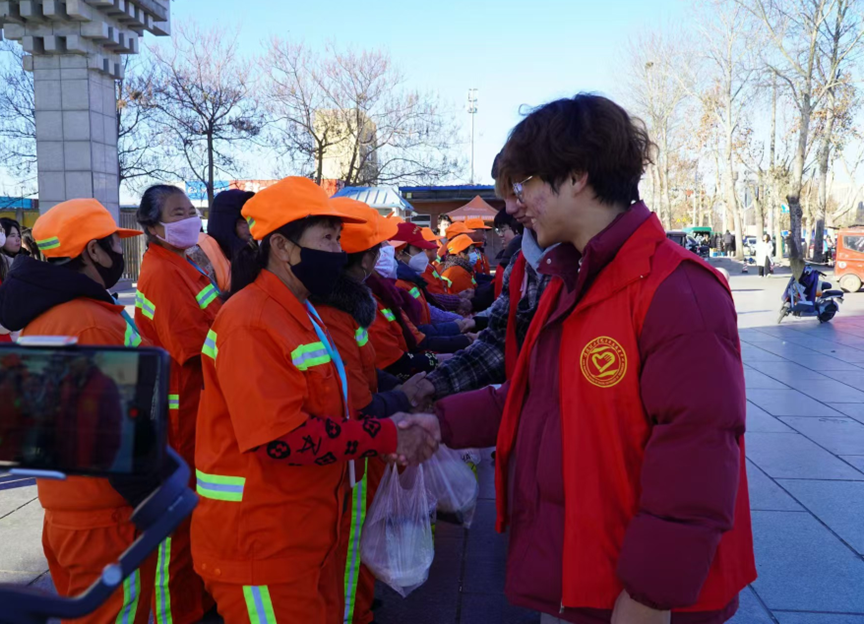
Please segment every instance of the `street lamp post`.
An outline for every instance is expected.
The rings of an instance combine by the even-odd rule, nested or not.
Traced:
[[[468,104],[467,111],[471,117],[471,169],[470,182],[473,186],[474,182],[475,139],[475,116],[478,110],[477,105],[477,94],[478,90],[475,88],[470,88],[468,96]]]

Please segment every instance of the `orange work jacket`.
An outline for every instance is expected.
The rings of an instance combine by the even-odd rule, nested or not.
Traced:
[[[656,217],[647,220],[629,239],[564,322],[559,364],[565,512],[562,607],[611,609],[623,588],[615,571],[626,531],[639,508],[640,482],[646,442],[652,427],[641,401],[639,342],[642,326],[656,290],[683,261],[702,262],[667,239]],[[713,611],[722,609],[756,576],[752,539],[743,435],[740,444],[740,475],[733,529],[723,534],[697,603],[682,611]],[[507,523],[507,482],[509,461],[527,388],[529,362],[536,339],[556,304],[563,282],[553,279],[543,296],[514,371],[498,436],[496,472],[498,530],[502,532]],[[614,444],[596,444],[598,440],[615,440]],[[716,273],[718,281],[728,290],[725,280]]]
[[[475,263],[474,268],[475,273],[490,275],[491,273],[491,269],[490,264],[484,252],[478,252],[479,260]]]
[[[433,264],[429,264],[424,272],[422,276],[427,282],[427,290],[434,295],[444,295],[449,294],[449,284],[440,274]]]
[[[442,277],[450,282],[450,292],[453,294],[458,294],[466,290],[473,289],[477,286],[476,281],[471,273],[459,265],[455,265],[443,271]]]
[[[368,330],[370,341],[373,346],[376,356],[376,364],[378,368],[385,369],[398,361],[408,352],[408,346],[399,324],[392,310],[388,308],[376,297],[376,301],[378,310],[374,321]]]
[[[263,269],[256,280],[229,300],[217,316],[202,349],[204,384],[199,410],[195,456],[199,504],[193,514],[191,529],[192,552],[195,571],[205,579],[242,585],[263,585],[290,582],[306,574],[317,574],[339,543],[339,523],[343,510],[347,462],[330,462],[325,454],[312,466],[291,466],[290,456],[280,463],[253,451],[301,427],[311,415],[342,421],[346,413],[338,371],[314,329],[305,307],[273,273]],[[303,448],[290,449],[295,453],[308,452],[321,442],[310,437]]]
[[[201,232],[198,239],[198,245],[210,261],[215,273],[218,287],[222,292],[228,292],[230,289],[231,276],[230,259],[226,257],[217,241],[212,237],[205,233]]]
[[[218,291],[207,277],[183,256],[171,252],[157,244],[151,244],[143,257],[136,295],[135,321],[142,335],[155,345],[166,350],[171,357],[172,362],[169,386],[169,443],[190,465],[194,466],[195,431],[200,395],[203,384],[201,350],[211,326],[222,304]]]
[[[420,325],[427,325],[431,324],[431,313],[424,293],[413,283],[403,280],[397,280],[396,283],[397,287],[409,293],[421,306]]]
[[[121,346],[135,347],[142,344],[142,340],[136,329],[129,324],[122,315],[123,306],[81,297],[49,309],[26,326],[21,332],[21,336],[72,336],[78,338],[78,343],[84,345]],[[86,477],[69,477],[64,481],[37,479],[38,497],[44,509],[51,511],[87,511],[111,509],[127,506],[125,499],[109,484],[107,479]]]

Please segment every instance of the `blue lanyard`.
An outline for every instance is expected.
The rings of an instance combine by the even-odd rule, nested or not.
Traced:
[[[222,294],[219,288],[217,283],[202,269],[193,261],[187,256],[186,259],[196,270],[207,278],[217,291],[217,293]]]
[[[343,402],[345,409],[345,420],[349,420],[350,414],[348,404],[348,388],[347,377],[342,359],[331,339],[329,335],[324,328],[324,324],[314,307],[307,301],[305,304],[307,309],[310,314],[310,319],[317,335],[327,351],[336,367],[341,381],[342,388]]]

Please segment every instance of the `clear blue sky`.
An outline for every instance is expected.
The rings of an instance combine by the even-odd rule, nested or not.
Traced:
[[[611,0],[596,2],[581,0],[501,0],[497,1],[441,0],[426,3],[409,0],[322,1],[250,0],[184,0],[172,3],[173,20],[195,19],[203,26],[224,28],[227,36],[237,24],[241,27],[241,47],[244,54],[258,54],[273,34],[303,40],[319,49],[328,41],[365,48],[385,47],[407,76],[412,86],[437,90],[457,111],[467,140],[471,123],[464,107],[469,87],[479,88],[479,110],[476,120],[476,180],[488,184],[492,160],[518,119],[521,104],[534,105],[583,90],[603,92],[612,95],[620,93],[622,47],[640,30],[685,20],[690,6],[686,0]],[[470,149],[466,142],[466,160]]]

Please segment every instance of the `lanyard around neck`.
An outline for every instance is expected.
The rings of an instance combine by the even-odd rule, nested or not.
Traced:
[[[348,404],[348,388],[347,377],[343,361],[331,338],[326,330],[323,322],[312,304],[307,301],[305,304],[314,329],[319,339],[325,347],[332,361],[335,365],[341,381],[343,401],[345,412],[345,420],[349,420],[350,414]]]

